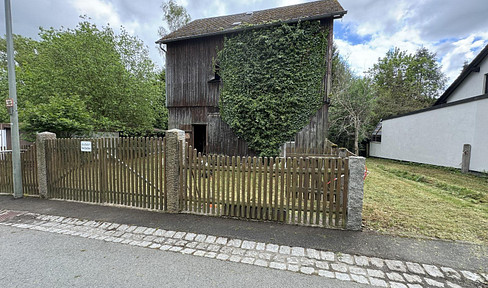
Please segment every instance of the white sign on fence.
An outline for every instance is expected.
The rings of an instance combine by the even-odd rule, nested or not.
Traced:
[[[92,152],[92,142],[90,141],[81,141],[81,151],[84,152]]]

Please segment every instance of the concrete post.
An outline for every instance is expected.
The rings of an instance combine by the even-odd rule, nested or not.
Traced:
[[[348,197],[347,218],[346,229],[359,231],[361,230],[362,220],[363,197],[364,191],[364,181],[365,161],[365,157],[349,157],[349,166]]]
[[[180,142],[185,140],[185,135],[184,131],[176,129],[166,131],[166,139],[165,158],[166,164],[165,177],[167,192],[167,213],[178,213],[181,211],[179,203],[180,203],[180,185],[182,185],[179,180],[180,166],[183,163],[180,163],[180,154],[185,152],[181,151]],[[186,155],[183,154],[183,160]]]
[[[36,135],[36,143],[37,165],[38,183],[39,193],[40,197],[44,198],[48,198],[47,179],[47,174],[46,151],[46,140],[56,139],[56,134],[48,132],[43,132]]]
[[[463,147],[462,161],[461,172],[464,173],[468,173],[469,171],[470,162],[471,154],[471,145],[469,144],[464,144]]]

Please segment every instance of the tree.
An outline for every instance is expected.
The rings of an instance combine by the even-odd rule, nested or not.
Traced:
[[[170,33],[180,28],[190,22],[191,18],[184,7],[179,5],[173,0],[169,0],[163,3],[161,7],[163,11],[163,20],[168,26]],[[159,35],[162,37],[168,34],[168,32],[164,26],[159,26]]]
[[[431,105],[440,94],[445,86],[446,78],[441,71],[441,66],[437,63],[436,54],[423,47],[417,50],[415,54],[410,54],[397,48],[388,51],[385,57],[380,59],[368,72],[373,81],[377,97],[377,101],[374,110],[376,120],[425,108]]]
[[[20,83],[19,79],[23,79],[23,75],[28,72],[28,66],[31,65],[35,58],[35,52],[37,49],[39,43],[33,39],[17,35],[13,35],[15,52],[15,62],[18,86]],[[6,38],[0,38],[0,97],[1,103],[5,103],[5,99],[7,99],[9,94],[8,87],[7,61]],[[9,122],[9,115],[7,110],[4,105],[0,105],[0,122]]]
[[[354,148],[355,154],[359,155],[359,145],[367,136],[371,118],[371,113],[375,98],[370,79],[354,76],[346,62],[341,59],[335,48],[333,59],[333,64],[331,103],[329,111],[330,127],[329,136],[333,142],[342,146],[350,147],[351,141]]]
[[[144,134],[152,130],[156,122],[156,117],[161,116],[153,107],[164,101],[163,87],[146,48],[139,39],[128,34],[123,28],[120,34],[116,35],[110,27],[99,28],[85,20],[79,23],[76,29],[40,29],[40,41],[29,41],[20,36],[16,37],[16,56],[25,50],[25,56],[15,58],[17,59],[19,107],[21,114],[20,120],[25,124],[24,129],[34,132],[46,129],[48,120],[57,123],[57,127],[50,127],[51,130],[64,131],[66,135],[94,130],[119,131],[126,134],[137,135]],[[68,124],[55,119],[75,119],[75,121]],[[26,43],[27,50],[19,43]],[[80,109],[71,109],[75,104]],[[160,123],[166,119],[158,119]]]
[[[64,138],[68,138],[77,135],[83,135],[93,130],[93,119],[89,112],[85,108],[85,104],[78,95],[54,95],[49,98],[47,103],[42,103],[35,105],[27,103],[24,111],[23,118],[24,124],[22,128],[25,132],[48,131],[56,133],[57,137]]]

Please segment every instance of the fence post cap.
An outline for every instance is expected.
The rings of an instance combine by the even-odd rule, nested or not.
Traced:
[[[167,132],[174,133],[185,132],[183,130],[177,129],[169,129],[171,130],[167,130]]]
[[[41,133],[36,133],[36,138],[39,139],[54,139],[56,138],[56,134],[51,132],[39,132]]]
[[[366,158],[362,156],[349,156],[350,159],[356,159],[365,160]]]

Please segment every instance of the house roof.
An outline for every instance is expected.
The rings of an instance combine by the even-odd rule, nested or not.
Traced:
[[[456,79],[446,90],[438,100],[434,104],[434,106],[446,103],[448,98],[463,81],[473,72],[480,72],[480,66],[484,58],[488,56],[488,44],[482,50],[474,59],[461,73]]]
[[[163,37],[155,42],[163,44],[194,38],[231,33],[253,28],[259,28],[267,26],[277,25],[280,23],[295,23],[299,21],[324,19],[332,17],[335,18],[341,18],[346,12],[337,0],[324,0],[264,10],[210,18],[198,19],[191,22],[177,30]]]

